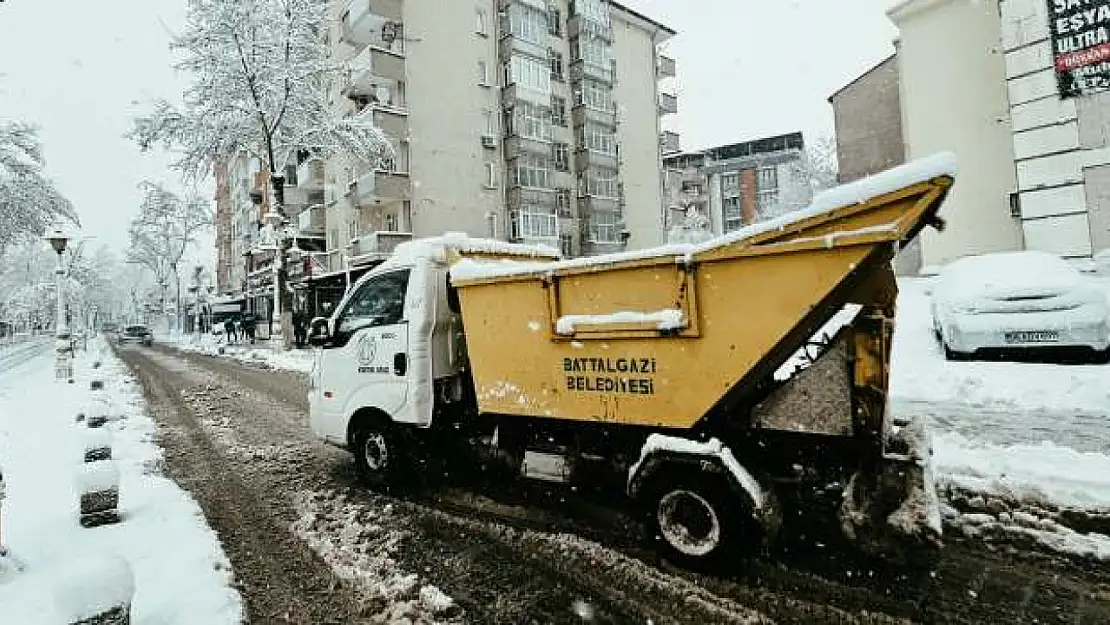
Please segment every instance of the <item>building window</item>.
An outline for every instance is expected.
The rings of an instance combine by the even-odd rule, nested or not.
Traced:
[[[779,202],[779,191],[777,173],[777,167],[760,168],[757,172],[757,185],[756,201],[758,211],[764,211],[772,208]]]
[[[491,212],[486,215],[487,219],[488,233],[489,238],[497,238],[498,234],[497,230],[498,222],[498,216],[495,212]]]
[[[588,149],[595,152],[612,156],[616,156],[616,140],[614,130],[608,127],[595,123],[590,122],[579,128],[579,142]]]
[[[522,55],[513,55],[510,62],[507,66],[509,83],[534,91],[547,94],[551,93],[551,72],[548,62]]]
[[[590,108],[608,113],[614,110],[612,95],[612,88],[599,82],[588,80],[581,81],[580,86],[575,88],[574,96],[576,105],[584,105]]]
[[[531,153],[524,153],[514,161],[512,167],[513,182],[514,186],[548,189],[550,188],[551,164],[550,159],[547,155]]]
[[[477,33],[483,36],[486,36],[488,32],[487,27],[487,14],[484,8],[476,8],[476,23],[475,27]]]
[[[547,13],[548,21],[548,34],[557,37],[562,37],[562,23],[560,10],[555,6],[550,6]]]
[[[573,256],[573,236],[569,234],[560,234],[559,238],[560,240],[560,252],[563,256],[568,258]]]
[[[741,201],[739,197],[728,197],[723,200],[723,212],[724,232],[730,232],[739,229],[743,224],[743,220],[741,208]]]
[[[553,50],[550,50],[551,79],[562,82],[564,79],[564,59],[562,54]]]
[[[552,97],[552,108],[551,112],[552,118],[552,125],[566,128],[568,124],[566,112],[566,101],[564,98],[556,97]]]
[[[395,232],[398,230],[397,225],[397,219],[395,214],[391,213],[387,213],[385,216],[385,231],[390,232]]]
[[[555,239],[558,235],[558,219],[556,215],[537,207],[525,207],[517,211],[512,211],[512,234],[514,239]]]
[[[739,173],[726,173],[721,176],[722,194],[725,196],[738,196],[740,192],[739,183]]]
[[[485,173],[485,177],[484,186],[489,189],[493,189],[497,187],[497,175],[495,163],[489,162],[484,163]]]
[[[558,189],[556,195],[556,210],[558,215],[562,217],[571,217],[571,194],[570,189]]]
[[[484,136],[493,137],[497,137],[495,118],[494,113],[492,109],[483,109],[482,113],[483,119],[483,132]]]
[[[573,12],[600,25],[608,27],[610,24],[610,17],[604,0],[576,0],[570,5]]]
[[[518,101],[514,109],[514,131],[522,137],[542,141],[550,141],[552,137],[552,131],[551,112],[548,108],[525,101]]]
[[[599,211],[591,213],[589,221],[590,225],[589,235],[591,243],[603,243],[607,244],[616,243],[620,243],[618,224],[619,221],[617,213],[606,211]]]
[[[488,66],[485,60],[478,60],[477,65],[478,84],[481,86],[489,86]]]
[[[591,168],[579,176],[579,194],[611,199],[619,199],[619,193],[618,174],[616,170],[604,170]]]
[[[570,172],[570,157],[569,146],[565,143],[555,143],[553,146],[553,153],[554,167],[556,171],[565,172]]]
[[[512,4],[508,7],[509,31],[513,37],[538,45],[546,45],[548,34],[548,16],[546,11],[527,4],[517,2]]]
[[[604,71],[610,70],[613,62],[611,47],[607,41],[596,37],[585,36],[577,38],[571,47],[575,60],[580,60],[589,65]]]

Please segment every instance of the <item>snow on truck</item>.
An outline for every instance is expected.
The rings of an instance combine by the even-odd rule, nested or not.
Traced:
[[[885,411],[897,286],[891,266],[893,254],[928,226],[944,227],[937,213],[955,178],[955,159],[942,154],[819,194],[811,206],[774,221],[756,224],[707,242],[562,261],[555,250],[452,235],[407,243],[353,286],[330,319],[313,320],[310,339],[318,348],[309,388],[311,425],[318,438],[352,451],[362,478],[377,485],[412,476],[419,457],[457,458],[457,448],[472,462],[507,469],[514,476],[600,489],[614,488],[642,517],[667,556],[691,565],[714,562],[734,547],[764,545],[780,525],[787,495],[837,489],[833,522],[868,551],[898,555],[935,551],[942,533],[927,438],[921,424],[895,424]]]

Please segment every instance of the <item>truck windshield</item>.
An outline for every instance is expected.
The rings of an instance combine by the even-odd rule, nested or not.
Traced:
[[[367,327],[398,324],[403,318],[405,296],[410,274],[408,269],[384,274],[370,278],[359,287],[347,304],[339,318],[336,327],[337,338]]]

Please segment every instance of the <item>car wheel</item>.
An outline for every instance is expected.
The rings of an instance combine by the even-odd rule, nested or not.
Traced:
[[[725,560],[726,556],[742,544],[758,545],[755,522],[744,523],[749,513],[721,479],[702,472],[682,471],[675,474],[659,475],[648,488],[643,499],[648,527],[656,547],[664,557],[682,566],[693,569],[710,570],[719,567]]]

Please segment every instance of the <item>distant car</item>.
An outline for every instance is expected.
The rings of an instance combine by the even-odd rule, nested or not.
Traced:
[[[124,328],[119,335],[119,344],[139,343],[145,346],[151,346],[153,342],[153,337],[151,332],[146,326],[140,325],[132,325]]]
[[[949,360],[969,358],[975,356],[1004,356],[1011,354],[1082,356],[1106,359],[1110,354],[1110,307],[1105,293],[1096,288],[1063,258],[1043,252],[1025,251],[974,256],[957,260],[944,268],[932,289],[932,306],[934,330]]]

